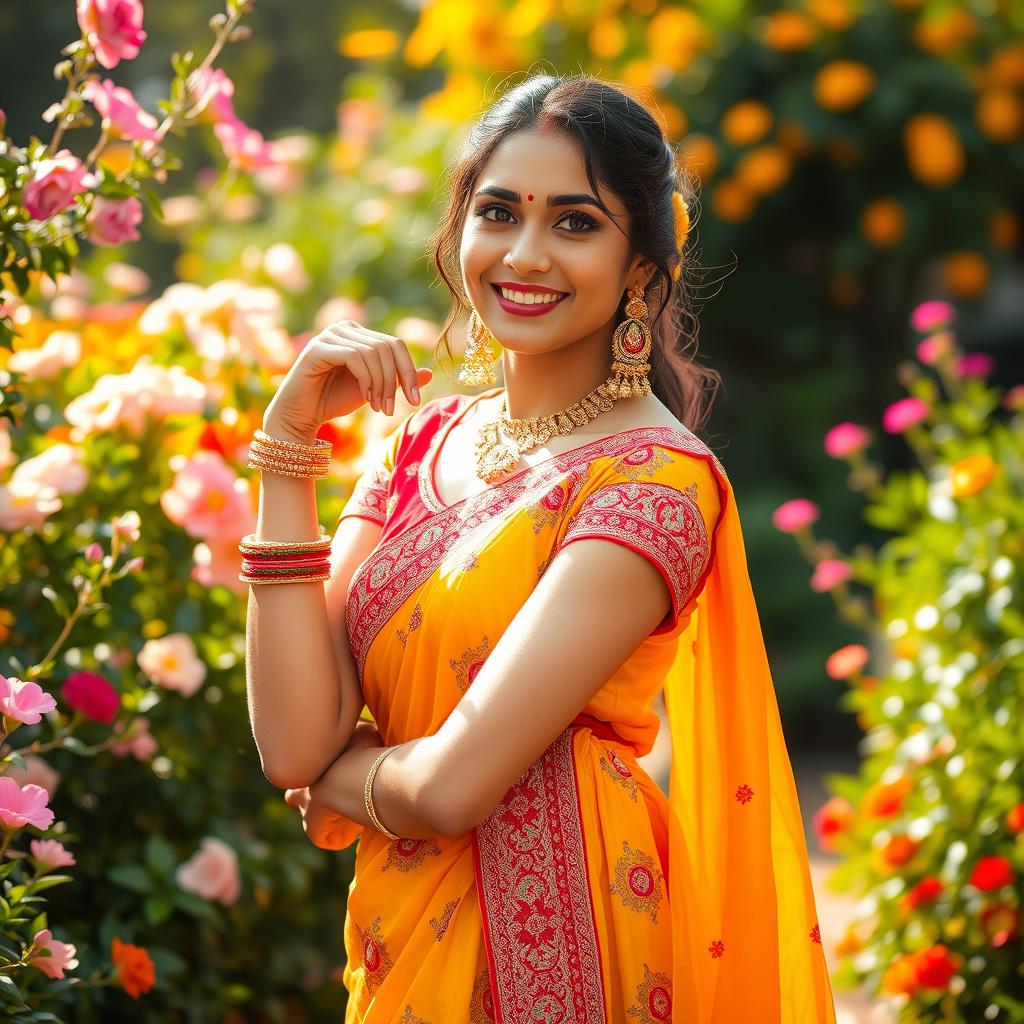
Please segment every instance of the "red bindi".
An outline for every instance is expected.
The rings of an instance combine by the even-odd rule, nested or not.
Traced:
[[[531,194],[530,193],[527,197],[528,201],[533,201],[534,196]]]

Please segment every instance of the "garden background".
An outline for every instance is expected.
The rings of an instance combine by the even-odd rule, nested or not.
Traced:
[[[725,379],[703,437],[723,459],[740,499],[749,563],[815,860],[823,938],[844,1020],[1024,1021],[1020,910],[1024,852],[1021,772],[1024,633],[1020,595],[1024,288],[1019,225],[1024,201],[1024,11],[1010,3],[929,3],[924,0],[797,0],[793,3],[534,0],[357,5],[258,3],[243,11],[244,30],[215,60],[233,84],[165,145],[175,158],[148,181],[140,145],[89,123],[61,140],[83,160],[99,139],[97,194],[142,197],[140,222],[105,237],[97,215],[78,253],[52,231],[67,214],[31,216],[32,137],[48,143],[67,84],[50,69],[80,30],[71,0],[44,0],[0,10],[5,151],[3,314],[11,330],[0,442],[0,673],[60,697],[42,718],[6,713],[8,779],[44,788],[57,818],[51,826],[4,817],[11,871],[34,865],[37,881],[6,876],[0,994],[25,1021],[329,1021],[343,1018],[341,927],[353,853],[317,850],[260,769],[244,706],[245,585],[237,583],[237,539],[254,527],[257,476],[246,468],[246,446],[281,375],[315,331],[343,317],[409,339],[417,364],[436,368],[426,398],[456,389],[452,368],[431,361],[447,299],[425,250],[461,131],[504,86],[531,71],[588,72],[629,87],[659,116],[699,184],[688,277],[700,314],[700,357]],[[138,54],[86,72],[126,88],[154,115],[216,36],[214,0],[147,4]],[[407,411],[401,397],[390,420],[367,409],[320,432],[334,443],[331,478],[318,485],[321,523],[331,526],[372,448]],[[33,971],[27,941],[50,928],[68,968]],[[47,883],[31,840],[61,842]],[[55,284],[40,271],[63,261],[76,267]]]

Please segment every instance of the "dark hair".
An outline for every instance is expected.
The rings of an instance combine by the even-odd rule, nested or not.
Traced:
[[[525,129],[557,129],[576,138],[581,145],[588,181],[599,198],[595,177],[625,205],[630,221],[631,254],[640,254],[657,268],[645,290],[645,301],[653,313],[650,381],[653,392],[685,426],[694,431],[703,426],[721,379],[715,370],[697,364],[687,350],[696,351],[697,320],[691,308],[685,277],[691,264],[692,228],[695,221],[694,186],[685,168],[681,166],[660,125],[645,106],[630,95],[631,89],[584,73],[565,76],[533,74],[495,101],[474,125],[448,173],[450,188],[445,213],[429,240],[435,265],[454,299],[439,338],[454,361],[448,334],[458,319],[472,308],[462,290],[459,257],[462,233],[474,184],[494,149],[510,134]],[[675,282],[670,275],[677,261],[672,191],[681,191],[691,215],[691,233],[684,245],[683,272]],[[625,290],[617,310],[616,323],[625,318],[624,308],[628,299]]]

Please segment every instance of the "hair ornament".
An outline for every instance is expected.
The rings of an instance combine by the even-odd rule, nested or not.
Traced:
[[[677,281],[681,275],[682,263],[682,250],[689,232],[690,220],[686,203],[682,193],[676,190],[672,194],[672,201],[674,217],[674,228],[676,240],[676,246],[680,256],[679,260],[672,271],[672,281]]]

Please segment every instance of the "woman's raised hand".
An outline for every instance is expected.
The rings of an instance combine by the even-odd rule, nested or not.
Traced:
[[[368,400],[374,410],[393,415],[395,391],[400,385],[410,404],[419,404],[418,388],[432,380],[432,370],[414,365],[405,342],[394,336],[371,330],[354,321],[346,320],[333,323],[307,342],[275,393],[264,414],[264,425],[270,433],[287,433],[310,444],[322,422],[351,413]]]

